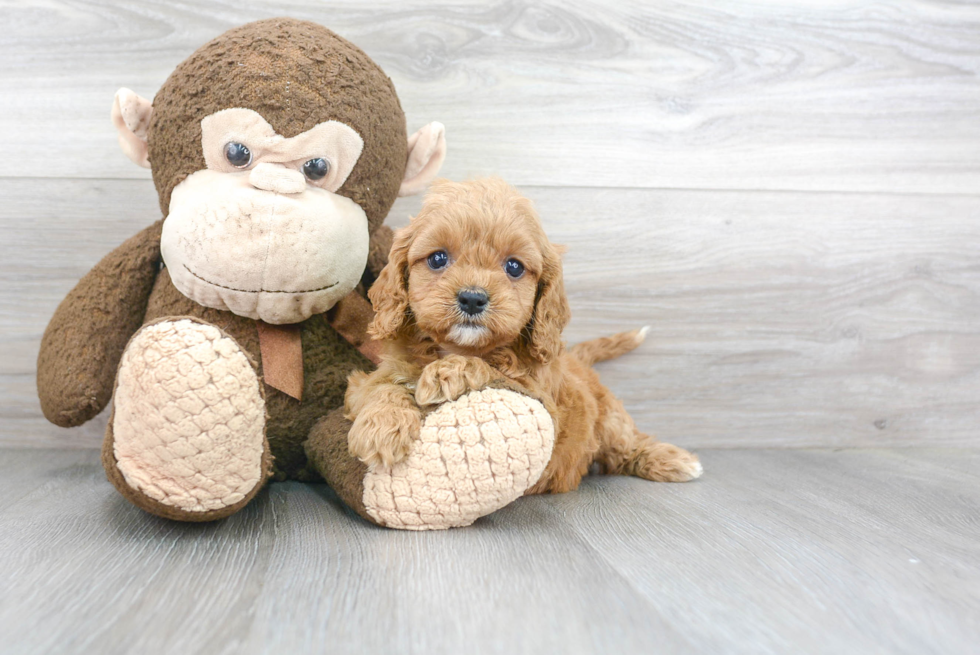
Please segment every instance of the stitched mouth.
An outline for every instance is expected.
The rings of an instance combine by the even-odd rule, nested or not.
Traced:
[[[194,277],[210,285],[232,291],[248,293],[271,293],[294,294],[301,294],[317,292],[329,289],[339,284],[339,281],[322,287],[304,290],[277,290],[261,289],[257,290],[251,289],[242,289],[220,284],[207,279],[196,273],[185,264],[182,266]]]

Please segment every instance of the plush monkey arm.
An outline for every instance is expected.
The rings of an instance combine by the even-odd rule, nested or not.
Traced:
[[[387,263],[394,237],[393,232],[389,226],[382,225],[371,235],[365,278],[365,288],[369,288]]]
[[[128,240],[106,256],[86,274],[60,304],[43,335],[38,360],[37,386],[42,410],[49,421],[64,428],[80,425],[97,415],[106,405],[111,397],[115,373],[126,344],[142,323],[150,293],[158,271],[162,220]]]

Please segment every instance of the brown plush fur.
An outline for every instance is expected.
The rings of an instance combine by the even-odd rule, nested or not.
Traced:
[[[434,184],[418,217],[396,234],[388,264],[369,293],[377,313],[371,329],[377,338],[387,340],[385,359],[375,373],[352,375],[344,405],[353,424],[348,440],[352,454],[369,463],[391,464],[404,456],[418,432],[420,407],[445,402],[502,377],[517,382],[536,396],[549,399],[557,435],[553,455],[540,480],[528,493],[561,492],[575,489],[593,462],[607,473],[634,475],[658,481],[687,481],[701,474],[697,456],[641,433],[620,402],[601,383],[589,364],[630,351],[642,341],[642,330],[596,340],[566,351],[560,337],[570,315],[562,280],[560,249],[548,241],[530,201],[498,178],[459,183],[442,181]],[[457,307],[457,293],[466,288],[485,289],[490,299],[485,312],[469,319]],[[450,266],[432,271],[426,258],[438,249],[449,253]],[[485,328],[477,337],[454,338],[453,328],[465,322]],[[505,273],[504,263],[514,257],[526,267],[523,275],[515,280]]]
[[[175,68],[153,99],[153,112],[148,130],[149,159],[163,214],[167,214],[172,190],[187,176],[206,167],[201,144],[201,119],[222,109],[241,106],[257,111],[282,137],[292,137],[331,119],[352,127],[364,139],[364,149],[353,170],[337,194],[351,198],[365,210],[371,233],[383,222],[398,193],[407,156],[406,120],[391,80],[362,50],[320,24],[288,18],[272,18],[233,28],[206,44]]]
[[[134,332],[143,324],[147,303],[159,269],[162,221],[158,221],[129,239],[105,257],[72,289],[59,306],[43,335],[37,363],[37,387],[42,411],[48,420],[62,428],[80,425],[94,417],[105,408],[111,396],[117,368],[125,346]]]
[[[282,136],[291,137],[327,120],[338,120],[354,128],[364,139],[364,151],[338,194],[354,199],[367,213],[372,240],[361,292],[372,283],[384,264],[392,236],[389,229],[380,225],[396,198],[407,158],[406,122],[391,81],[361,50],[320,25],[291,19],[270,19],[234,28],[203,46],[178,67],[155,96],[148,133],[149,157],[162,211],[167,214],[172,190],[187,176],[205,167],[201,143],[200,119],[224,108],[243,107],[258,111]],[[118,247],[87,273],[59,306],[44,335],[38,359],[38,391],[45,417],[62,427],[80,425],[104,409],[112,394],[116,371],[127,341],[145,322],[168,317],[191,316],[213,324],[231,336],[255,361],[260,376],[262,369],[256,322],[227,312],[206,308],[186,298],[175,288],[160,260],[161,220]],[[315,422],[342,403],[348,373],[355,368],[370,368],[370,362],[329,324],[327,315],[320,314],[301,323],[305,385],[302,403],[266,385],[268,443],[275,458],[274,477],[307,479],[320,477],[308,464],[302,445]],[[160,513],[148,500],[145,509]]]
[[[305,445],[305,451],[312,467],[321,474],[333,491],[355,512],[372,523],[377,522],[366,510],[363,499],[364,493],[364,478],[367,472],[367,466],[350,456],[347,445],[347,435],[351,424],[344,416],[343,407],[337,407],[315,424]]]

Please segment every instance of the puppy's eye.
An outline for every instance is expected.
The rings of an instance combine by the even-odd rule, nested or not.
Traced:
[[[307,178],[313,181],[317,181],[323,179],[329,171],[330,167],[329,162],[323,158],[317,158],[307,161],[303,166],[303,171]]]
[[[227,160],[231,165],[237,168],[243,168],[249,165],[252,160],[252,155],[250,151],[245,145],[240,143],[230,142],[224,147],[224,153]]]
[[[449,263],[448,255],[445,251],[441,250],[429,255],[427,259],[428,266],[433,270],[439,270],[445,268]]]
[[[520,278],[523,274],[525,270],[524,265],[519,261],[513,258],[506,260],[504,267],[507,275],[514,279]]]

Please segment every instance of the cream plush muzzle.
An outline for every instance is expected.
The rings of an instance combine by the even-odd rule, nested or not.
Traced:
[[[354,289],[362,275],[369,248],[368,220],[362,208],[350,199],[309,185],[300,193],[278,193],[257,188],[250,180],[252,170],[233,173],[204,170],[194,173],[174,189],[161,238],[161,253],[174,285],[185,296],[203,305],[274,324],[296,323],[327,310]]]

